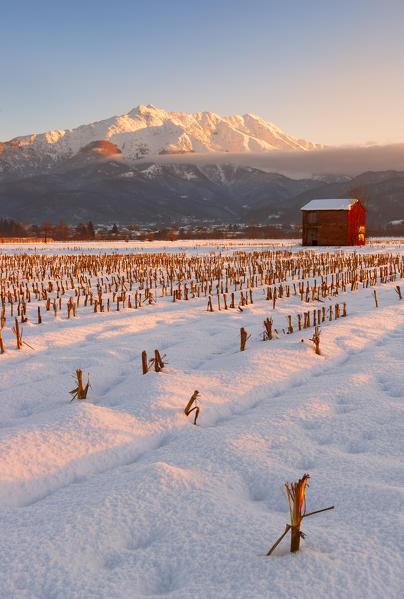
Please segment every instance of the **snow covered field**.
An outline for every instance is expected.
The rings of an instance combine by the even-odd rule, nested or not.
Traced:
[[[404,305],[394,288],[404,281],[399,279],[371,287],[340,291],[338,296],[302,303],[299,295],[279,298],[274,309],[260,285],[254,289],[254,302],[241,309],[219,310],[213,293],[213,312],[208,312],[206,296],[175,302],[157,292],[154,304],[99,313],[82,304],[77,318],[67,319],[64,307],[56,319],[41,304],[43,324],[35,322],[37,303],[28,304],[28,322],[23,325],[23,338],[31,347],[16,351],[8,303],[3,335],[6,352],[0,356],[0,598],[11,599],[75,599],[167,597],[174,599],[350,598],[387,599],[401,596],[403,587],[403,491]],[[184,252],[188,255],[232,254],[236,250],[271,249],[265,242],[189,242],[168,243],[62,244],[34,247],[1,245],[0,255],[81,253]],[[265,555],[290,520],[283,483],[297,480],[307,471],[311,477],[307,498],[307,512],[335,505],[335,510],[307,518],[301,525],[306,536],[298,554],[290,554],[288,536],[269,558]],[[321,356],[315,354],[310,340],[314,327],[297,331],[296,314],[346,302],[348,317],[321,323]],[[88,400],[70,402],[69,391],[76,385],[71,375],[78,367],[92,376]],[[157,347],[168,362],[162,372],[141,373],[141,351],[147,350],[149,358]],[[404,241],[363,247],[358,253],[387,253],[404,258]],[[195,389],[201,391],[198,427],[182,411]],[[270,316],[278,333],[273,340],[262,342],[263,321]],[[244,352],[239,352],[240,326],[251,335]],[[298,253],[302,248],[290,242],[274,247]],[[286,335],[289,314],[293,315],[294,334]],[[376,289],[379,305],[376,309],[372,290]]]

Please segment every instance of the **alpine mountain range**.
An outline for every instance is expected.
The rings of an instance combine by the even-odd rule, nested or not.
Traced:
[[[404,219],[404,171],[391,169],[353,173],[349,172],[304,174],[277,172],[270,166],[258,166],[253,162],[255,157],[309,153],[314,156],[328,151],[324,146],[287,134],[273,124],[251,114],[222,117],[210,112],[186,113],[168,112],[151,105],[141,105],[126,114],[70,129],[63,129],[19,137],[0,143],[0,217],[35,223],[64,220],[70,224],[91,220],[98,224],[127,223],[156,224],[215,223],[219,224],[256,222],[267,225],[291,225],[300,223],[300,208],[313,198],[345,197],[355,188],[365,190],[368,213],[368,225],[376,229]]]

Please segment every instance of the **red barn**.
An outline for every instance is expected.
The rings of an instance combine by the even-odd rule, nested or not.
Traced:
[[[303,237],[302,242],[304,246],[327,245],[333,245],[356,246],[365,244],[365,232],[366,210],[359,200],[349,198],[347,199],[323,199],[313,200],[301,208],[303,219]]]

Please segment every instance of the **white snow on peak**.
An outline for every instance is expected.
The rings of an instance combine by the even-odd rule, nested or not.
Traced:
[[[307,204],[302,207],[301,210],[309,211],[314,210],[349,210],[353,204],[358,200],[350,198],[344,198],[342,199],[320,199],[312,200]]]
[[[194,179],[198,179],[198,178],[196,174],[192,172],[185,171],[183,174],[183,178],[189,181],[190,180]]]
[[[302,151],[316,149],[322,147],[307,141],[298,139],[284,132],[272,123],[268,122],[253,114],[237,115],[222,117],[212,112],[183,113],[179,112],[169,112],[150,104],[137,106],[128,113],[72,129],[61,129],[16,138],[12,141],[22,148],[26,147],[55,158],[74,155],[83,147],[94,141],[107,140],[115,144],[125,156],[136,159],[141,157],[169,153],[199,153],[228,152],[233,153],[266,152],[276,150],[295,150]]]
[[[161,169],[158,165],[154,164],[152,164],[147,168],[141,171],[142,173],[143,174],[149,178],[153,178],[157,176],[161,173]]]

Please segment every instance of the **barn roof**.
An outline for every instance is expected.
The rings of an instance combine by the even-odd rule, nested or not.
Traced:
[[[308,211],[317,210],[349,210],[356,200],[351,198],[345,198],[341,199],[319,199],[310,201],[310,202],[302,207],[301,210],[310,210]]]

